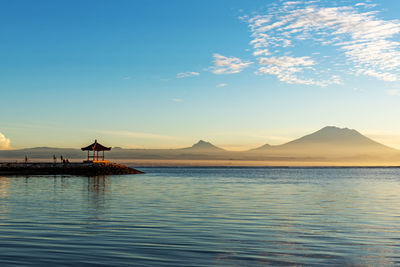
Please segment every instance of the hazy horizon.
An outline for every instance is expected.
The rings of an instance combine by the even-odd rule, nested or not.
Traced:
[[[396,166],[400,160],[400,151],[377,142],[352,129],[329,126],[286,143],[274,146],[266,144],[246,151],[238,151],[226,150],[206,141],[201,140],[191,146],[172,149],[119,149],[115,147],[106,153],[106,158],[115,162],[145,166]],[[0,160],[18,161],[27,156],[34,161],[44,161],[48,162],[52,155],[61,155],[79,163],[86,157],[86,153],[77,148],[62,148],[39,147],[19,150],[6,150],[0,151]],[[103,145],[109,146],[99,140],[97,141]]]
[[[202,141],[213,144],[214,145],[225,150],[235,152],[246,151],[259,148],[265,145],[278,146],[283,145],[290,142],[325,128],[332,127],[340,129],[344,129],[357,130],[352,128],[344,127],[343,128],[335,126],[326,126],[320,129],[315,129],[311,132],[305,133],[303,135],[292,138],[288,138],[285,140],[283,140],[279,143],[278,141],[269,143],[256,143],[250,146],[238,143],[239,144],[233,144],[227,145],[215,143],[205,138],[194,140],[190,143],[190,140],[187,144],[183,144],[179,146],[172,146],[167,143],[166,142],[165,146],[156,147],[148,146],[150,147],[136,146],[137,147],[129,146],[118,146],[110,144],[106,144],[114,148],[133,149],[179,149],[188,148]],[[44,144],[42,145],[27,147],[13,147],[9,145],[8,147],[0,148],[0,150],[13,150],[35,148],[47,147],[52,148],[63,148],[80,149],[81,146],[86,144],[82,143],[78,146],[72,147],[52,146]],[[360,133],[372,140],[389,147],[395,149],[400,149],[399,147],[392,146],[379,141],[379,139],[374,139],[374,135],[370,136],[366,134]],[[104,143],[102,139],[98,141]],[[92,142],[92,140],[88,142]]]
[[[322,130],[331,128],[341,130],[347,130],[356,131],[359,133],[356,129],[347,128],[342,128],[335,126],[326,126],[322,128],[295,138],[282,143],[272,144],[266,143],[255,145],[254,147],[250,147],[245,149],[230,149],[215,143],[211,142],[208,140],[202,139],[196,140],[186,146],[182,147],[130,147],[110,146],[114,148],[131,149],[156,149],[154,150],[161,149],[183,149],[187,148],[194,147],[199,144],[204,143],[212,145],[227,151],[238,152],[242,151],[243,152],[247,151],[261,148],[264,146],[268,145],[272,147],[278,147],[305,137],[311,134],[318,132]],[[16,150],[20,149],[41,148],[49,148],[72,149],[80,149],[80,147],[56,147],[48,146],[42,145],[44,146],[31,147],[15,148],[11,147],[2,150]],[[364,134],[364,136],[372,140],[390,148],[397,149],[399,148],[392,147],[371,138]],[[236,146],[241,146],[241,144],[236,144]],[[99,139],[99,143],[103,141]],[[106,144],[109,145],[111,144]]]

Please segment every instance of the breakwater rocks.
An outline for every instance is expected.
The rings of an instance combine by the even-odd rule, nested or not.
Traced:
[[[20,174],[25,175],[55,175],[60,174],[81,175],[85,176],[108,175],[136,174],[145,173],[138,170],[126,166],[121,164],[111,163],[105,163],[100,163],[0,163],[0,174],[11,174],[16,175]]]

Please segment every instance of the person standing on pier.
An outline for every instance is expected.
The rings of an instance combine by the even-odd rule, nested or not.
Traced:
[[[57,158],[54,154],[53,156],[53,162],[56,163],[57,162]]]
[[[28,158],[26,154],[25,157],[25,163],[28,163]]]

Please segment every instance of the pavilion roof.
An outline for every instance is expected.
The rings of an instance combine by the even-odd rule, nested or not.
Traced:
[[[96,139],[95,142],[92,144],[86,147],[81,148],[82,151],[88,151],[86,150],[93,151],[107,151],[111,150],[111,147],[106,147],[96,142],[98,141]]]

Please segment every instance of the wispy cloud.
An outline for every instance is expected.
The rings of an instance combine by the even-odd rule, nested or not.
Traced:
[[[320,78],[322,57],[311,48],[310,53],[296,56],[288,55],[306,51],[296,49],[310,40],[312,47],[330,46],[336,50],[344,64],[350,65],[354,75],[364,75],[388,82],[398,81],[400,77],[400,43],[396,37],[400,32],[400,20],[385,20],[378,17],[379,12],[369,9],[377,6],[368,2],[345,6],[325,6],[330,2],[323,2],[324,6],[318,1],[292,1],[284,2],[280,5],[273,5],[267,12],[250,17],[241,17],[248,22],[251,33],[250,45],[254,48],[253,56],[263,56],[258,59],[259,65],[268,65],[259,67],[258,73],[276,75],[280,81],[288,83],[312,84],[322,86],[333,83],[339,83],[337,73],[326,72],[330,78]],[[304,70],[309,70],[306,78],[298,76],[303,74]],[[305,68],[314,65],[315,69]],[[285,60],[289,60],[288,64],[284,65]],[[327,62],[333,65],[338,62]],[[305,59],[308,63],[303,65]],[[368,12],[364,8],[369,8]],[[324,63],[328,59],[324,58]]]
[[[182,73],[178,73],[176,76],[176,78],[185,78],[194,76],[198,76],[201,74],[197,72],[180,72]]]
[[[178,98],[173,98],[172,101],[175,102],[182,102],[182,99]]]
[[[358,71],[357,69],[357,74],[362,74],[377,78],[377,79],[390,82],[393,82],[398,80],[397,76],[395,74],[387,72],[379,72],[373,69],[359,69]]]
[[[372,8],[377,6],[376,4],[362,3],[356,3],[355,6],[361,6],[365,8]]]
[[[123,77],[123,80],[130,80],[132,78],[130,76],[127,76]]]
[[[5,149],[9,149],[11,148],[10,143],[10,139],[5,137],[1,132],[0,135],[0,150]]]
[[[326,86],[330,84],[340,84],[341,82],[339,76],[333,76],[328,80],[320,80],[316,81],[310,78],[306,79],[300,78],[295,74],[304,70],[304,68],[309,68],[315,64],[314,60],[308,57],[294,57],[285,56],[281,57],[271,57],[267,58],[263,57],[259,58],[259,65],[266,65],[265,67],[261,67],[258,69],[258,73],[276,75],[280,81],[291,84],[302,84],[311,85]]]
[[[229,85],[225,83],[219,83],[221,84],[217,84],[216,87],[225,87]]]
[[[253,52],[253,56],[266,56],[271,55],[270,51],[267,49],[257,49]]]
[[[133,138],[148,139],[154,139],[171,140],[175,140],[176,138],[171,136],[156,134],[151,133],[147,133],[128,131],[119,131],[103,130],[105,131],[100,131],[101,133],[110,135],[114,136],[127,137]]]
[[[214,59],[213,63],[214,65],[215,66],[210,68],[211,72],[215,74],[230,74],[239,73],[245,68],[249,66],[253,62],[245,61],[235,57],[227,57],[216,53],[216,54],[213,55]]]

